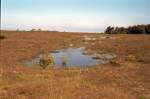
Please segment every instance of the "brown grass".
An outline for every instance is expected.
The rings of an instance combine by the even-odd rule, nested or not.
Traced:
[[[95,41],[96,45],[87,44],[87,50],[99,52],[99,53],[110,52],[116,53],[118,57],[114,60],[120,65],[118,66],[112,66],[114,65],[109,63],[103,65],[95,66],[85,69],[74,68],[70,69],[57,69],[49,68],[45,70],[41,68],[28,68],[23,66],[20,63],[21,60],[28,59],[32,58],[46,50],[48,51],[52,51],[56,49],[61,49],[69,46],[70,43],[73,43],[75,47],[83,46],[83,44],[81,36],[86,34],[65,33],[38,32],[3,32],[2,34],[8,38],[3,40],[2,40],[0,44],[1,45],[0,50],[0,99],[139,99],[144,96],[146,99],[150,99],[150,55],[149,51],[150,49],[150,45],[146,42],[150,42],[150,37],[146,35],[110,35],[110,37],[114,37],[116,39],[100,39],[102,43],[98,43],[98,41]],[[95,37],[106,36],[98,34],[87,34]],[[132,60],[128,61],[127,59]],[[134,58],[130,56],[134,56]]]

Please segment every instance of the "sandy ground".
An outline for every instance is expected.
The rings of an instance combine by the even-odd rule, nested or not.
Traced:
[[[0,99],[150,99],[150,43],[150,35],[115,35],[93,34],[67,33],[47,32],[2,32],[2,35],[4,35],[8,38],[0,41]],[[67,69],[60,69],[48,68],[44,70],[40,67],[34,68],[28,68],[19,63],[23,60],[32,58],[39,54],[45,51],[50,51],[69,47],[70,43],[74,45],[74,47],[79,47],[84,46],[88,52],[106,53],[111,52],[117,54],[117,58],[111,61],[107,64],[92,67],[84,69],[77,68]],[[93,41],[89,41],[85,44],[83,37],[86,35],[97,39]]]

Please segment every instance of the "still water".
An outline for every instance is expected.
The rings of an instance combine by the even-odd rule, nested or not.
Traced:
[[[49,52],[48,56],[52,56],[54,59],[54,64],[51,64],[51,66],[60,67],[84,67],[96,65],[107,63],[108,61],[116,57],[116,55],[110,53],[108,54],[95,54],[97,53],[89,54],[85,54],[84,49],[85,48],[67,48],[69,49],[65,49],[58,51]],[[42,54],[33,59],[29,60],[22,61],[24,65],[29,67],[41,65],[39,63],[42,56]]]

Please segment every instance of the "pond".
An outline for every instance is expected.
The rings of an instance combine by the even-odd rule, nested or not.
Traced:
[[[52,57],[53,59],[53,64],[49,64],[49,66],[54,66],[59,68],[62,67],[84,67],[97,65],[102,64],[109,62],[109,60],[110,60],[116,57],[116,55],[111,53],[105,54],[100,54],[92,53],[94,54],[89,54],[84,51],[84,48],[67,48],[69,49],[65,49],[57,51],[52,51],[48,53],[48,57]],[[26,66],[30,67],[35,66],[41,66],[40,61],[43,55],[42,54],[33,59],[29,60],[24,60],[22,63]]]

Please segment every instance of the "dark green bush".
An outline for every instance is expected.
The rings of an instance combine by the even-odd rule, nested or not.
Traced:
[[[105,31],[106,34],[150,34],[150,24],[146,25],[138,25],[130,26],[126,28],[122,27],[114,27],[108,26]]]

